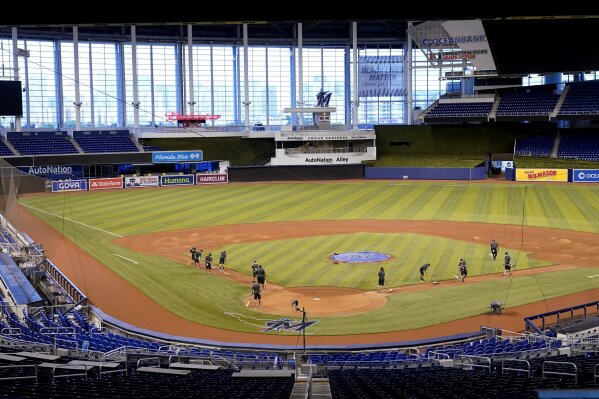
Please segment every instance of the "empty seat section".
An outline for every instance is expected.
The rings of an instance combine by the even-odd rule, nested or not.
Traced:
[[[7,132],[7,138],[11,145],[22,155],[58,154],[68,154],[79,153],[74,146],[69,140],[66,132],[58,131],[51,131],[49,132]]]
[[[429,112],[426,115],[426,117],[475,117],[488,116],[494,103],[492,102],[444,102],[439,104]]]
[[[73,138],[85,153],[103,153],[126,152],[139,152],[138,148],[132,140],[128,130],[116,130],[112,131],[73,131]]]
[[[560,108],[558,115],[575,115],[594,114],[599,113],[599,81],[591,81],[589,82],[580,82],[567,84],[569,88],[565,99]]]
[[[599,161],[599,131],[592,129],[579,130],[581,131],[571,130],[563,130],[561,134],[561,138],[557,156],[561,158],[573,158],[582,160]]]
[[[496,115],[500,116],[536,115],[548,115],[554,110],[560,95],[544,92],[539,93],[513,94],[501,94],[499,105]]]

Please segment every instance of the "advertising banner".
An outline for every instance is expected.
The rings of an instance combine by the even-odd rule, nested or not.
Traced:
[[[124,187],[127,188],[154,187],[159,186],[159,176],[139,176],[137,177],[125,177],[125,183]]]
[[[334,141],[357,140],[376,139],[375,133],[364,132],[344,134],[340,133],[339,134],[335,133],[317,134],[312,133],[306,134],[306,132],[289,133],[283,132],[275,132],[275,141]]]
[[[404,86],[403,71],[403,56],[363,56],[359,58],[359,97],[394,96],[406,96],[406,90]]]
[[[71,191],[82,191],[87,190],[87,180],[68,180],[66,181],[52,181],[52,192]]]
[[[168,151],[152,152],[152,163],[190,163],[201,162],[203,158],[203,152],[200,150],[196,150],[192,151]]]
[[[93,179],[89,179],[89,190],[97,190],[108,189],[123,188],[123,178],[117,177],[119,178],[109,178]]]
[[[553,181],[568,182],[568,169],[516,169],[516,181]]]
[[[49,165],[47,166],[36,166],[18,167],[18,169],[26,173],[37,176],[52,180],[56,180],[79,179],[83,178],[83,165]]]
[[[413,26],[410,31],[417,46],[422,49],[434,66],[440,67],[439,61],[465,61],[478,70],[495,70],[496,66],[491,52],[489,43],[481,19],[469,20],[427,21]]]
[[[160,186],[186,185],[194,185],[194,175],[164,175],[160,177]]]
[[[213,184],[228,183],[228,174],[196,174],[196,184]]]
[[[573,169],[572,182],[599,182],[599,169],[583,169],[585,170],[577,169]]]

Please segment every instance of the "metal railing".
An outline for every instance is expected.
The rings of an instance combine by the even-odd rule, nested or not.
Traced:
[[[527,373],[528,378],[532,377],[531,376],[531,369],[530,362],[526,360],[522,359],[514,359],[511,358],[507,359],[503,359],[501,362],[501,374],[504,374],[504,371],[515,371],[519,372],[522,371]],[[512,367],[506,367],[505,364],[506,362],[521,363],[525,363],[527,367],[525,369]]]
[[[578,384],[578,368],[576,364],[571,362],[548,361],[544,361],[542,367],[542,379],[545,379],[545,375],[557,375],[570,376],[574,377],[575,384]],[[550,368],[553,366],[572,366],[574,369],[574,373],[571,373],[563,371],[552,371],[546,370],[546,366]]]
[[[459,366],[463,369],[469,369],[471,370],[475,368],[482,368],[487,369],[490,374],[492,370],[491,367],[491,358],[485,356],[465,355],[458,356]]]

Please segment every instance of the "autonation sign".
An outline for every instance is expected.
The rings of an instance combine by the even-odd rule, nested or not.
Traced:
[[[197,150],[193,151],[170,151],[152,152],[152,163],[176,163],[187,162],[192,163],[197,162],[201,162],[203,158],[203,152],[201,150]]]
[[[599,182],[599,169],[592,169],[588,170],[588,169],[583,170],[579,169],[573,169],[572,182]]]
[[[49,165],[47,166],[36,166],[18,167],[18,169],[29,174],[42,177],[53,180],[80,179],[83,177],[83,165]]]

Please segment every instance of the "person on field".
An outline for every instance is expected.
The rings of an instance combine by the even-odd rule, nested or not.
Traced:
[[[508,272],[511,277],[512,275],[512,270],[511,257],[508,252],[505,252],[504,259],[504,268],[503,277],[505,277]]]
[[[223,250],[220,254],[219,261],[219,268],[220,270],[224,270],[225,269],[224,264],[225,266],[226,256],[226,251]]]
[[[256,276],[256,272],[259,266],[256,260],[254,260],[253,264],[251,266],[252,277],[255,278]]]
[[[252,281],[251,291],[253,296],[253,300],[258,302],[257,308],[261,306],[261,294],[260,285],[256,280],[252,280]]]
[[[467,265],[465,260],[464,259],[460,259],[459,268],[459,273],[461,281],[464,282],[466,277],[467,277],[468,272],[467,271]]]
[[[256,271],[256,277],[257,281],[262,287],[262,291],[266,290],[265,289],[266,273],[262,266],[263,265],[258,265],[258,267]]]
[[[385,271],[383,267],[381,267],[378,273],[378,287],[377,292],[381,292],[379,291],[384,287],[385,281]]]
[[[424,281],[424,276],[430,266],[430,263],[425,263],[425,264],[421,266],[419,270],[420,272],[420,280],[423,281]]]
[[[191,247],[189,251],[190,255],[190,259],[187,264],[188,266],[193,263],[195,259],[196,247]]]
[[[492,240],[490,246],[490,250],[493,261],[494,259],[495,261],[498,254],[498,250],[499,248],[497,242],[494,240]]]
[[[197,251],[193,254],[194,267],[199,269],[201,268],[200,264],[201,252],[202,254],[201,250]]]
[[[205,262],[206,274],[208,274],[212,275],[211,268],[212,270],[212,264],[213,260],[212,255],[210,252],[205,258]]]

